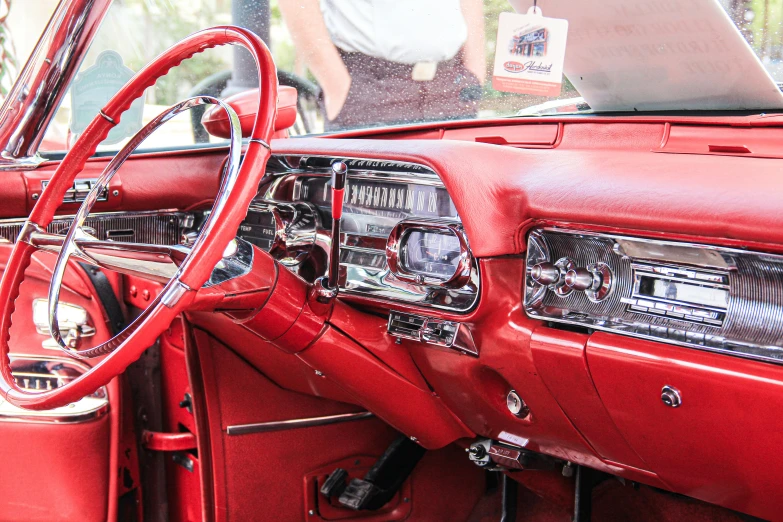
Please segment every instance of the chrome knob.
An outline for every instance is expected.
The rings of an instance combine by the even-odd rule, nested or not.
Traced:
[[[537,264],[531,267],[530,274],[531,278],[537,283],[544,285],[552,284],[558,282],[560,278],[560,269],[551,263],[546,262]]]
[[[592,272],[584,268],[574,268],[566,272],[564,279],[565,285],[574,290],[583,291],[595,289],[601,285],[600,279]]]
[[[668,385],[665,385],[662,389],[661,395],[661,399],[663,403],[667,406],[674,408],[679,407],[682,403],[681,396],[679,390]]]
[[[518,417],[523,418],[528,416],[530,412],[529,408],[525,402],[519,395],[515,390],[510,390],[507,395],[506,401],[508,410],[514,415]]]

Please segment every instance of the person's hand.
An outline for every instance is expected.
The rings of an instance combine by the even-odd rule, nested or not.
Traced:
[[[346,73],[346,78],[341,81],[338,81],[328,88],[324,87],[324,101],[326,112],[326,116],[329,121],[333,121],[343,109],[349,93],[351,85],[351,77]]]

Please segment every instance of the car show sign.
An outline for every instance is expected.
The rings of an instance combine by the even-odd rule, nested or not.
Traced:
[[[568,20],[542,17],[540,8],[531,8],[527,14],[501,13],[499,20],[492,83],[494,89],[500,91],[548,96],[556,96],[560,94],[568,28]]]
[[[71,117],[69,129],[73,137],[81,134],[104,106],[128,81],[135,74],[133,70],[125,66],[121,55],[115,51],[107,50],[100,53],[96,59],[94,65],[81,72],[72,85],[70,90],[71,104]],[[101,143],[107,145],[117,143],[135,134],[142,126],[144,98],[143,96],[133,102],[131,106],[122,116],[121,120],[109,133],[107,138]]]

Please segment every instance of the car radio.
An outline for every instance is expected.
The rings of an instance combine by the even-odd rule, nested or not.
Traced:
[[[626,309],[630,312],[661,316],[719,327],[723,325],[728,307],[729,299],[729,278],[727,273],[712,272],[681,266],[664,266],[632,262],[633,284],[630,298],[621,298],[622,302],[628,305]]]
[[[552,228],[541,228],[532,230],[528,237],[524,302],[525,313],[530,317],[547,321],[553,326],[561,323],[585,327],[588,331],[599,330],[751,358],[783,363],[783,256],[721,247]]]

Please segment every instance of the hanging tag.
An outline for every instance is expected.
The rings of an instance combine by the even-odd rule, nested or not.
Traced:
[[[554,97],[560,94],[563,73],[568,25],[568,20],[542,17],[541,8],[531,7],[525,15],[507,12],[500,13],[492,85],[494,90]]]

